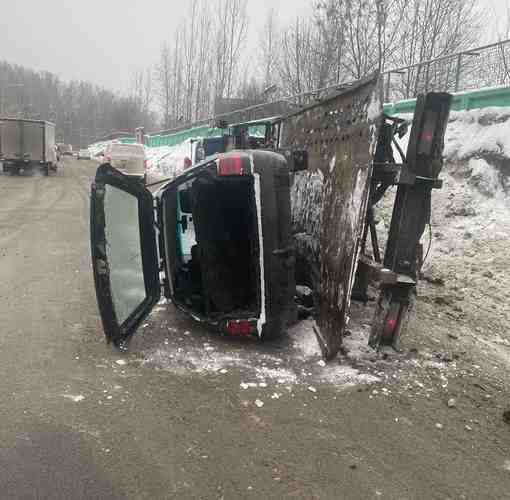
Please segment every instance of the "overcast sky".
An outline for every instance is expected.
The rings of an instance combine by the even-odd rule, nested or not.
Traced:
[[[161,44],[165,40],[170,39],[181,18],[186,13],[188,1],[184,0],[2,0],[8,3],[8,7],[3,9],[0,33],[0,58],[39,70],[46,70],[56,73],[64,79],[82,79],[91,81],[112,89],[127,89],[130,76],[134,70],[142,69],[156,62]],[[270,7],[275,7],[283,24],[300,15],[306,15],[314,0],[248,0],[250,21],[249,34],[249,47],[253,48],[264,21],[265,14]],[[488,10],[502,15],[508,0],[479,0]]]

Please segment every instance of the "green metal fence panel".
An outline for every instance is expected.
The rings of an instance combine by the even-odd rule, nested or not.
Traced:
[[[456,111],[485,108],[488,107],[510,107],[510,87],[496,87],[454,94],[452,105],[452,109]],[[397,102],[384,104],[384,112],[391,115],[396,114],[414,113],[416,99],[411,99]]]
[[[201,127],[197,127],[171,134],[161,136],[161,135],[148,136],[146,143],[148,147],[173,146],[180,144],[186,140],[205,137],[221,137],[224,132],[222,129],[206,126]]]

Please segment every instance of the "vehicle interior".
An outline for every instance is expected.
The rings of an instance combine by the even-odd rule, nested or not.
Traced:
[[[256,209],[253,180],[252,176],[239,176],[219,177],[205,173],[168,191],[163,198],[165,223],[165,249],[170,266],[174,297],[177,302],[191,309],[198,314],[216,318],[225,316],[240,317],[257,314],[259,299],[259,248]]]

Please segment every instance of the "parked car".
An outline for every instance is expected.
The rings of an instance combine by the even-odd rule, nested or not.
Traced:
[[[141,144],[134,144],[112,143],[107,145],[104,152],[104,161],[108,163],[126,175],[134,176],[146,182],[146,166],[147,166],[144,146]]]
[[[284,157],[274,152],[247,150],[212,156],[169,182],[153,194],[133,178],[107,163],[98,168],[91,193],[91,245],[93,269],[98,303],[106,337],[121,349],[159,300],[162,287],[166,297],[189,316],[227,335],[242,337],[272,338],[281,334],[294,313],[294,261],[291,236],[289,171]]]
[[[91,155],[89,150],[87,149],[80,149],[77,155],[77,159],[80,160],[80,159],[89,160],[91,159]]]
[[[63,156],[73,156],[73,152],[72,145],[68,144],[63,144],[59,147],[61,147],[61,152]]]

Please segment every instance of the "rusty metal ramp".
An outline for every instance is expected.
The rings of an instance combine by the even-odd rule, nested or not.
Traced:
[[[281,144],[283,148],[306,150],[308,158],[308,169],[295,174],[291,195],[293,230],[296,244],[297,278],[314,289],[319,307],[316,332],[326,360],[333,358],[341,348],[343,335],[349,319],[350,298],[356,270],[366,211],[379,122],[382,112],[382,104],[378,98],[378,76],[374,75],[343,88],[320,102],[307,107],[284,118]]]

